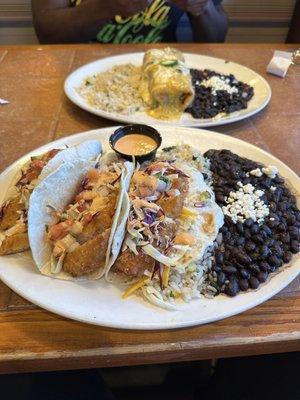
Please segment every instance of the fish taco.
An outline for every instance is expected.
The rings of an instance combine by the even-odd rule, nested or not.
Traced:
[[[158,159],[153,162],[144,164],[135,170],[131,182],[129,191],[130,209],[122,250],[115,260],[106,270],[106,276],[111,280],[122,280],[127,283],[134,283],[124,292],[124,298],[137,291],[152,303],[165,308],[173,308],[173,299],[184,296],[184,282],[190,279],[194,282],[201,279],[201,262],[206,251],[213,243],[223,222],[223,215],[221,210],[215,202],[213,191],[205,181],[197,158],[189,160],[192,150],[188,149],[186,158],[184,149],[179,146],[170,153],[162,153]]]
[[[52,149],[47,152],[40,155],[32,156],[18,171],[4,198],[4,200],[0,208],[0,255],[12,254],[30,249],[29,244],[27,230],[27,215],[29,200],[32,192],[39,183],[63,163],[75,159],[82,159],[91,160],[96,158],[101,152],[101,145],[99,141],[95,140],[91,140],[79,145],[64,149],[56,148]]]
[[[104,272],[105,265],[110,261],[111,247],[116,255],[122,243],[122,234],[119,225],[127,220],[129,210],[126,199],[129,182],[133,171],[133,163],[121,161],[114,157],[103,157],[95,166],[88,162],[79,162],[67,163],[50,175],[36,188],[31,197],[29,209],[29,236],[33,257],[38,267],[43,274],[62,279],[73,279],[100,278]]]

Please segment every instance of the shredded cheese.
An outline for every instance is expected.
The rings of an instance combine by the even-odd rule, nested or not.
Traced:
[[[147,283],[149,282],[149,277],[145,276],[144,276],[137,282],[131,286],[123,293],[122,298],[125,299],[131,295],[136,291]]]

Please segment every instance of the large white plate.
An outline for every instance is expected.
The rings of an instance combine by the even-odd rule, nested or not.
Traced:
[[[186,63],[189,68],[204,69],[211,69],[223,74],[234,74],[236,78],[254,87],[254,95],[248,104],[248,108],[222,117],[218,117],[207,119],[194,119],[189,113],[184,113],[181,119],[177,121],[163,121],[155,119],[149,116],[144,112],[139,112],[129,115],[124,115],[116,113],[103,111],[91,106],[78,94],[76,90],[87,77],[97,73],[106,71],[116,65],[130,63],[141,65],[144,53],[130,53],[101,59],[83,66],[76,70],[68,76],[65,82],[64,89],[66,94],[72,102],[83,109],[92,113],[108,119],[129,123],[143,123],[151,125],[156,123],[170,125],[179,125],[195,127],[209,127],[226,124],[241,120],[255,114],[264,108],[268,103],[271,97],[271,88],[265,79],[257,73],[246,67],[236,63],[221,59],[197,54],[184,53]]]
[[[296,277],[300,270],[300,263],[299,259],[294,258],[291,266],[287,267],[277,274],[268,282],[262,285],[258,290],[240,294],[233,299],[222,295],[212,299],[203,299],[195,300],[188,304],[181,304],[181,311],[166,311],[151,305],[137,297],[133,296],[126,300],[122,300],[120,290],[102,280],[85,283],[76,283],[68,281],[61,281],[41,275],[37,270],[29,253],[0,257],[0,278],[17,293],[35,304],[53,312],[73,319],[99,325],[119,328],[140,329],[158,329],[175,328],[207,323],[240,313],[261,303],[270,298],[286,286]],[[211,148],[216,149],[230,149],[238,154],[266,164],[276,165],[281,173],[286,179],[295,194],[300,198],[300,180],[295,173],[279,160],[258,148],[245,142],[221,134],[181,127],[168,127],[157,124],[156,128],[162,133],[163,141],[163,146],[175,144],[183,140],[198,148],[203,152]],[[104,148],[108,148],[108,137],[116,127],[90,131],[64,138],[42,147],[31,153],[36,154],[57,146],[76,144],[90,138],[98,138],[102,141]],[[29,158],[30,153],[16,162],[0,175],[0,202],[3,197],[5,189],[12,178],[18,166]]]

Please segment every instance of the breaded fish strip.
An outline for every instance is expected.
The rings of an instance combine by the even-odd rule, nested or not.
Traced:
[[[137,278],[142,276],[145,270],[149,270],[151,271],[154,265],[154,259],[147,255],[141,252],[137,255],[128,250],[126,250],[120,254],[113,266],[112,270],[118,273],[122,273],[133,278],[137,277]]]
[[[6,237],[2,242],[0,248],[0,255],[12,254],[20,252],[29,249],[29,244],[27,232],[23,232],[21,233],[17,233],[13,235],[9,236]]]
[[[166,197],[161,198],[157,202],[158,205],[161,206],[164,212],[167,217],[175,219],[179,217],[181,213],[188,190],[188,178],[184,177],[179,177],[173,181],[172,188],[170,189],[178,189],[180,192],[180,194],[176,196]]]
[[[0,215],[0,230],[5,230],[10,228],[14,226],[19,219],[21,215],[17,212],[20,211],[24,208],[24,205],[20,201],[20,197],[18,196],[9,201],[2,209],[2,211]],[[2,214],[2,219],[1,217]]]
[[[106,258],[106,254],[110,232],[110,229],[108,229],[101,234],[97,234],[94,238],[79,246],[74,250],[66,255],[63,266],[64,271],[70,274],[75,277],[81,276],[95,271],[103,266]]]

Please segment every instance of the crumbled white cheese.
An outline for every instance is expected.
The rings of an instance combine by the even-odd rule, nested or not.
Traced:
[[[270,190],[274,192],[275,190],[276,192],[276,187],[275,186],[271,186],[270,189]]]
[[[212,89],[212,94],[216,94],[216,91],[219,90],[223,90],[229,93],[229,94],[238,93],[238,89],[234,86],[230,86],[226,81],[225,82],[223,77],[223,79],[217,76],[212,76],[212,77],[208,79],[201,82],[201,86],[202,85],[206,87],[211,87]]]
[[[250,184],[244,185],[240,182],[238,182],[239,189],[234,192],[230,192],[229,196],[226,200],[227,205],[222,207],[224,214],[229,216],[235,224],[239,221],[243,223],[246,219],[250,218],[257,222],[261,223],[268,214],[269,216],[269,209],[267,205],[260,199],[264,194],[264,190],[255,190],[254,186]]]
[[[278,173],[279,172],[277,167],[275,166],[266,166],[268,167],[263,167],[262,170],[263,173],[268,176],[272,179],[275,178]]]
[[[262,169],[257,168],[255,169],[250,171],[250,175],[258,177],[261,177],[263,174],[261,170]]]

